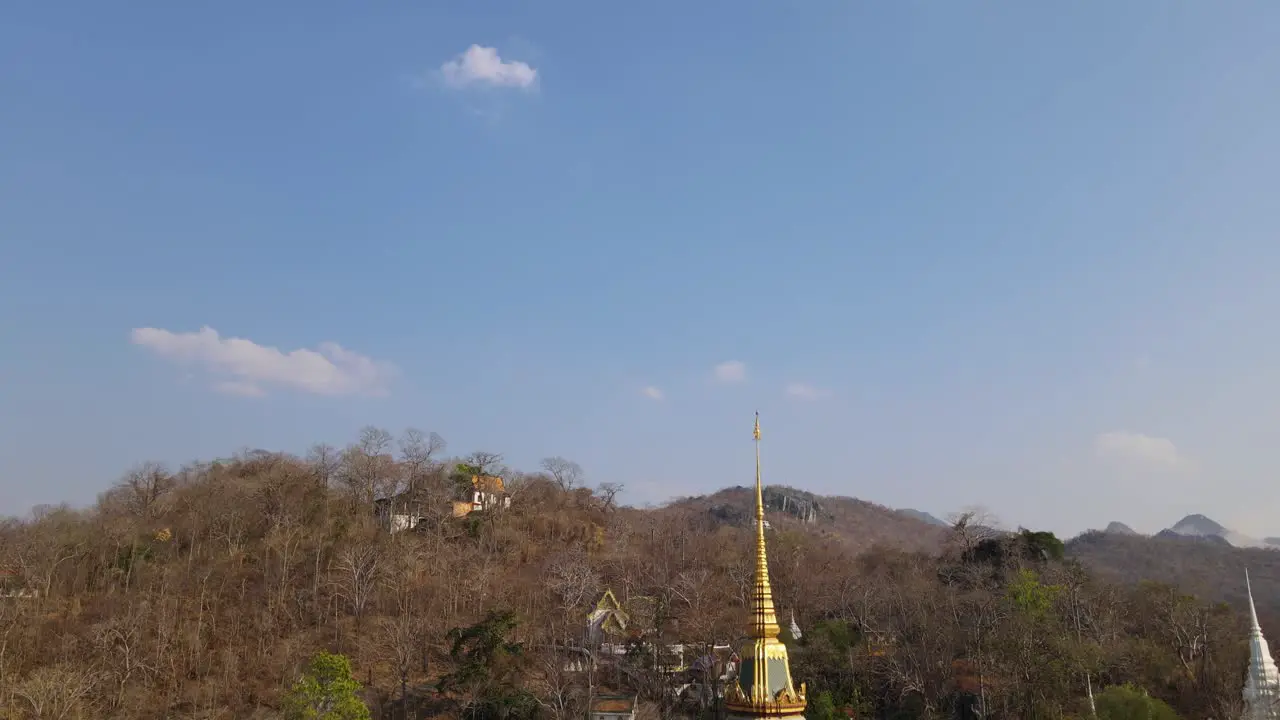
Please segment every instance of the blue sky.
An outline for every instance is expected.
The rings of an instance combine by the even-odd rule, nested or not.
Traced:
[[[750,414],[762,411],[766,480],[941,513],[980,503],[1006,522],[1071,533],[1118,518],[1151,532],[1198,511],[1252,535],[1280,534],[1272,509],[1280,499],[1280,347],[1273,328],[1280,297],[1275,189],[1280,178],[1279,4],[1151,2],[1123,3],[602,3],[24,3],[4,10],[0,42],[0,512],[21,513],[37,502],[86,503],[136,461],[210,459],[248,446],[302,452],[313,442],[349,443],[363,424],[439,431],[457,454],[485,448],[528,470],[548,454],[577,459],[593,480],[625,483],[629,502],[644,503],[751,481]]]

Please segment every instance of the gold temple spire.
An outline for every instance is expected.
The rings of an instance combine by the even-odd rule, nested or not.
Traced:
[[[755,481],[756,499],[756,558],[755,581],[752,608],[753,612],[752,637],[774,639],[778,637],[780,631],[773,602],[767,560],[762,478],[760,458],[760,443],[761,435],[758,412],[756,412],[753,434],[756,457],[756,477]]]
[[[726,691],[725,705],[731,720],[768,717],[783,720],[802,720],[806,704],[806,693],[804,684],[796,688],[790,676],[787,647],[778,639],[780,631],[773,600],[768,569],[765,529],[763,491],[759,443],[761,436],[758,411],[753,432],[756,454],[756,558],[755,581],[751,601],[751,618],[748,629],[748,640],[741,653],[741,662],[736,679]]]

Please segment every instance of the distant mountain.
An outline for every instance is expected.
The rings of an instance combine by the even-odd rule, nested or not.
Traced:
[[[1225,536],[1230,531],[1224,526],[1201,514],[1190,514],[1168,529],[1177,534],[1186,536],[1209,535]]]
[[[1273,543],[1248,536],[1232,530],[1201,514],[1191,514],[1183,518],[1171,527],[1161,532],[1161,535],[1189,538],[1217,538],[1232,546],[1241,548],[1260,547],[1273,547],[1280,548],[1280,543]]]
[[[929,524],[941,527],[951,527],[950,524],[929,513],[915,509],[905,508],[901,508],[896,511]]]
[[[1280,537],[1265,537],[1262,542],[1267,545],[1280,547]]]
[[[1126,535],[1138,535],[1138,533],[1126,524],[1116,521],[1111,521],[1102,532]]]
[[[1148,580],[1170,583],[1206,599],[1227,601],[1239,609],[1246,607],[1244,572],[1248,569],[1260,615],[1264,623],[1280,622],[1280,552],[1265,549],[1232,547],[1221,535],[1191,536],[1178,534],[1168,529],[1153,536],[1130,535],[1095,531],[1086,532],[1066,542],[1067,555],[1077,559],[1090,568],[1115,580],[1132,583]]]
[[[1156,534],[1155,538],[1177,540],[1187,542],[1199,542],[1218,545],[1225,547],[1236,547],[1224,537],[1220,535],[1210,534],[1184,534],[1178,533],[1171,529],[1165,529]]]

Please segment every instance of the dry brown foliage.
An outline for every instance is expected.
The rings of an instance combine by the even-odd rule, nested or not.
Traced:
[[[693,645],[739,641],[745,622],[752,570],[749,489],[734,488],[648,510],[616,506],[619,486],[607,482],[592,492],[580,467],[560,457],[543,463],[547,473],[523,474],[499,467],[500,455],[475,453],[464,462],[504,473],[514,504],[455,520],[449,513],[453,462],[442,459],[443,439],[413,430],[399,439],[372,427],[344,451],[319,445],[304,459],[259,451],[170,473],[151,463],[129,473],[90,509],[48,508],[28,520],[0,523],[0,566],[35,596],[0,598],[0,718],[247,718],[270,715],[311,654],[320,648],[349,655],[376,717],[444,717],[466,699],[435,697],[431,683],[450,670],[448,631],[475,623],[491,609],[512,610],[520,620],[514,639],[529,649],[518,673],[548,717],[574,717],[585,700],[582,677],[565,673],[555,654],[583,639],[586,613],[606,587],[647,621],[651,638]],[[1138,579],[1165,579],[1239,604],[1237,572],[1248,562],[1259,594],[1276,590],[1280,555],[1178,546],[1147,538],[1082,538],[1070,550],[1102,576],[1068,564],[1014,558],[996,566],[964,559],[948,531],[859,499],[796,497],[821,504],[814,522],[771,509],[770,558],[778,606],[807,631],[792,657],[796,677],[850,705],[941,718],[981,700],[990,718],[1031,717],[1029,708],[1079,711],[1085,686],[1136,681],[1189,714],[1224,716],[1234,711],[1245,666],[1240,614],[1214,608],[1164,586],[1131,584]],[[662,684],[639,665],[602,668],[594,683],[646,693],[646,711],[669,717],[681,707],[660,697]],[[424,518],[416,530],[392,534],[375,519],[375,498],[406,491]],[[1020,571],[1032,571],[1049,609],[1030,611],[1022,588]]]

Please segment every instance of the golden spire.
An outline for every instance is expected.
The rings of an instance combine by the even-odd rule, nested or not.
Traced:
[[[776,639],[780,631],[773,602],[768,569],[765,535],[765,526],[760,457],[760,441],[761,435],[758,412],[756,412],[753,434],[756,456],[756,478],[755,482],[756,498],[756,557],[755,584],[752,603],[753,619],[751,637],[758,638]]]
[[[725,704],[731,718],[755,718],[802,719],[806,705],[805,686],[795,687],[790,676],[787,648],[778,638],[780,632],[769,579],[765,534],[764,506],[759,443],[761,436],[758,411],[753,432],[756,449],[756,557],[755,583],[751,601],[751,618],[748,630],[748,641],[741,653],[741,663],[736,680],[727,690]]]

